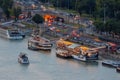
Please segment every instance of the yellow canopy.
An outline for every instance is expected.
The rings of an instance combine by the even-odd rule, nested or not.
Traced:
[[[61,43],[67,45],[68,46],[73,44],[73,42],[66,41],[62,39],[61,39],[56,43]]]
[[[64,44],[68,45],[72,45],[74,43],[67,41],[63,41]]]

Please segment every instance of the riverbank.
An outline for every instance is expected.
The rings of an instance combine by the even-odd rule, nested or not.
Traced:
[[[120,54],[112,53],[110,52],[100,51],[100,58],[104,59],[108,59],[118,61],[120,60]]]

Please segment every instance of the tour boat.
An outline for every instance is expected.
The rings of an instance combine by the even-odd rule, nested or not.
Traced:
[[[19,39],[23,39],[25,35],[22,33],[17,29],[10,28],[5,26],[0,26],[0,36],[8,39],[14,39],[12,40]]]
[[[102,49],[100,48],[90,48],[82,45],[82,46],[78,44],[63,40],[64,39],[61,39],[56,42],[57,48],[64,49],[70,50],[68,51],[71,52],[71,56],[75,59],[82,61],[94,60],[98,60],[99,55],[98,50],[98,49]]]
[[[20,53],[18,58],[18,62],[22,64],[29,64],[29,60],[25,53]]]
[[[52,44],[49,40],[42,37],[36,36],[32,37],[28,40],[28,49],[37,50],[51,50],[52,48]]]
[[[56,51],[56,56],[62,58],[67,59],[71,59],[72,57],[71,55],[68,51],[64,50],[60,50],[62,49]]]

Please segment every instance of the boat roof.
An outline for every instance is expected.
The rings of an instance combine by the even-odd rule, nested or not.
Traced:
[[[62,43],[66,45],[70,45],[75,44],[73,42],[62,40],[64,39],[61,39],[56,42],[58,43]]]
[[[77,44],[70,44],[72,45],[68,46],[68,48],[75,48],[81,45]]]
[[[29,40],[33,42],[35,42],[40,43],[38,42],[44,43],[51,42],[49,40],[42,37],[31,37]]]
[[[24,56],[28,55],[27,54],[23,52],[20,52],[19,57]]]
[[[0,25],[0,28],[6,30],[19,30],[14,28],[15,27],[10,26],[6,26]]]

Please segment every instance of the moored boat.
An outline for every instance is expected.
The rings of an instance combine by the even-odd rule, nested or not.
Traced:
[[[117,72],[120,72],[120,65],[118,65],[116,69]]]
[[[102,64],[102,65],[115,68],[119,66],[117,65],[120,65],[120,63],[118,62],[113,61],[109,60],[105,60],[107,61],[103,61]]]
[[[70,53],[71,51],[71,56],[75,59],[82,61],[96,60],[100,59],[99,58],[99,49],[105,48],[103,47],[91,48],[86,46],[80,45],[72,42],[66,41],[62,39],[61,39],[56,42],[57,48],[57,49],[61,49],[68,50]]]
[[[20,39],[22,39],[26,36],[22,33],[20,33],[22,32],[17,29],[15,29],[8,27],[4,26],[0,26],[0,36],[5,38],[15,40]]]
[[[78,60],[85,61],[94,60],[98,60],[98,53],[99,55],[98,50],[91,49],[87,47],[83,46],[78,46],[74,48],[73,49],[73,55],[72,53],[73,58]]]
[[[70,53],[66,50],[57,50],[56,52],[56,56],[62,58],[67,59],[71,59],[72,57]]]
[[[85,55],[87,60],[98,60],[99,58],[99,54],[97,50],[90,50],[86,51],[86,54]]]
[[[83,61],[87,61],[86,56],[82,55],[72,55],[73,58],[77,60]]]
[[[18,62],[22,64],[29,64],[29,60],[26,54],[24,53],[20,53],[18,58]]]
[[[28,40],[28,49],[37,50],[51,50],[52,48],[52,44],[49,40],[42,37],[36,36],[32,37]]]

